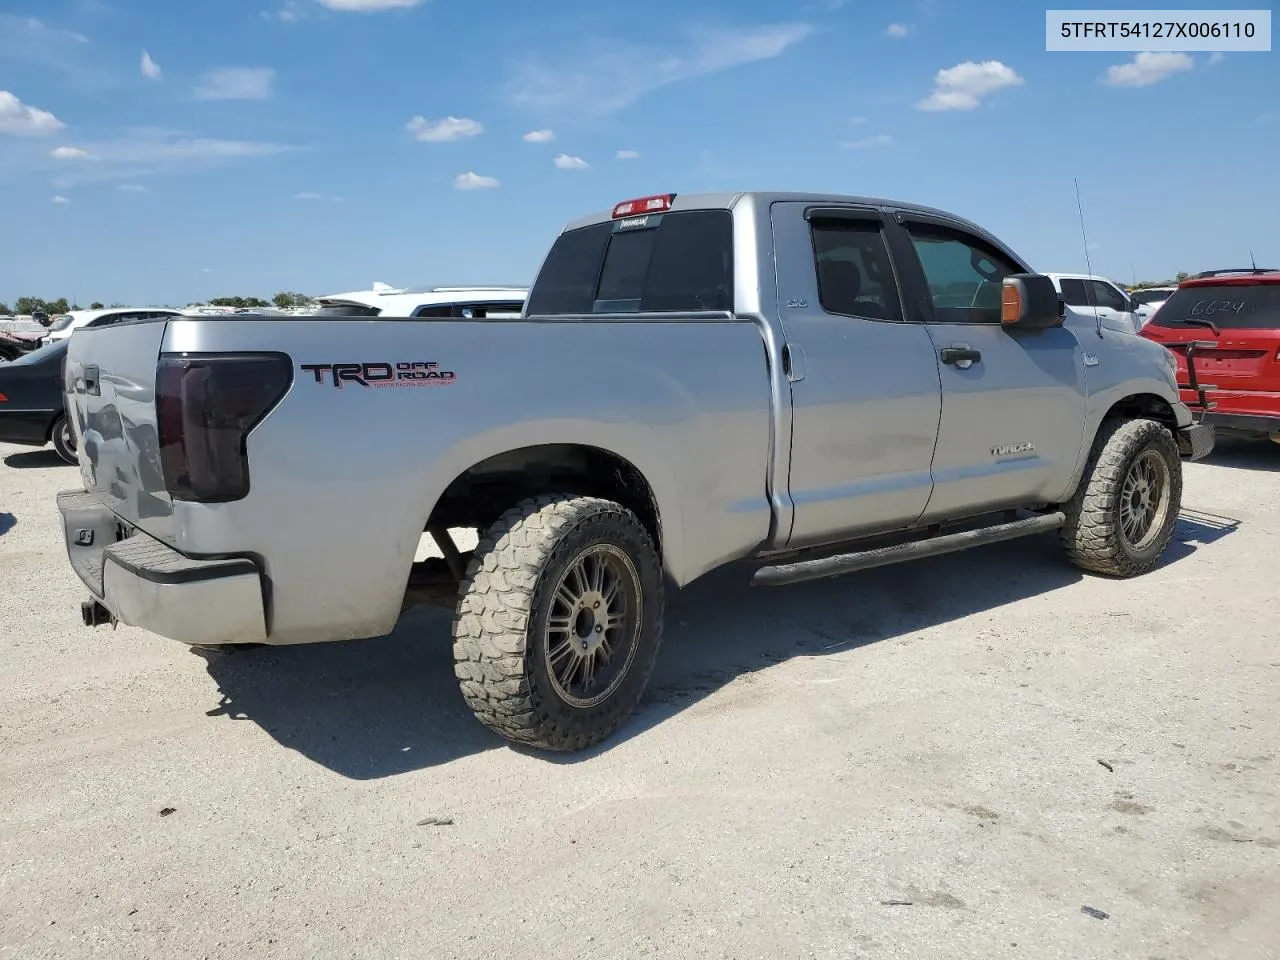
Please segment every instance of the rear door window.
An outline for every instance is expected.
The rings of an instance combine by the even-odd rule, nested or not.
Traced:
[[[1150,323],[1166,327],[1186,327],[1189,320],[1208,321],[1222,329],[1280,329],[1280,284],[1231,284],[1229,285],[1187,287],[1175,291],[1153,316]]]
[[[898,321],[902,319],[895,278],[890,263],[887,247],[878,221],[833,218],[823,219],[815,218],[811,224],[820,301],[822,308],[828,313],[882,320]]]
[[[617,220],[566,232],[556,241],[530,294],[529,315],[584,314],[596,312],[680,312],[733,310],[733,230],[731,213],[722,209],[663,214]]]

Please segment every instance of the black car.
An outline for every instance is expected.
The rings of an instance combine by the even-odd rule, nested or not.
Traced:
[[[14,360],[0,363],[0,442],[40,446],[51,443],[60,457],[68,463],[78,463],[73,437],[66,418],[63,391],[63,369],[70,338],[43,346]]]

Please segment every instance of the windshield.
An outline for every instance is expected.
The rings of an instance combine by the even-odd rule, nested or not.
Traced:
[[[73,319],[70,315],[65,315],[55,318],[51,324],[49,329],[56,331],[64,330],[72,323]]]
[[[10,365],[33,365],[66,353],[70,339],[45,345],[12,361]]]
[[[1280,329],[1280,284],[1221,284],[1223,285],[1186,287],[1175,291],[1152,318],[1152,323],[1163,327],[1178,327],[1187,325],[1189,321],[1206,321],[1220,328]]]
[[[371,317],[378,316],[381,312],[379,308],[357,303],[352,301],[322,301],[304,311],[301,315],[319,317]]]

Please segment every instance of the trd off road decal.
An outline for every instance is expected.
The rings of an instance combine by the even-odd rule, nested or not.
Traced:
[[[441,369],[437,362],[374,362],[367,363],[301,364],[300,369],[312,374],[316,383],[321,384],[326,381],[326,373],[333,387],[341,390],[345,384],[353,384],[365,387],[423,387],[452,385],[456,380],[456,372]]]

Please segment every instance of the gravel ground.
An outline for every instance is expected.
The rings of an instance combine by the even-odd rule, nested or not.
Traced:
[[[548,758],[505,747],[470,718],[452,679],[446,613],[414,610],[386,639],[207,656],[132,628],[86,630],[78,621],[83,590],[65,560],[53,494],[79,480],[49,452],[0,447],[0,958],[225,958],[863,958],[1259,958],[1280,956],[1280,636],[1272,591],[1259,585],[1280,563],[1280,447],[1224,444],[1209,463],[1187,467],[1186,509],[1163,568],[1134,582],[1084,577],[1065,563],[1053,535],[839,579],[774,590],[751,590],[741,569],[717,572],[676,598],[654,686],[634,720],[607,746],[581,756]]]

